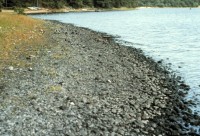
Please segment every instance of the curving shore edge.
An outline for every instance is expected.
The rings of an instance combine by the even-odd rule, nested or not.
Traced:
[[[176,135],[200,135],[200,116],[191,114],[193,113],[188,107],[190,103],[184,100],[184,96],[187,92],[188,86],[177,77],[173,75],[169,72],[160,64],[147,57],[139,50],[132,47],[123,46],[115,42],[114,37],[103,33],[96,32],[86,28],[77,27],[73,25],[60,23],[56,21],[46,21],[46,27],[50,30],[45,33],[48,39],[48,43],[44,47],[37,55],[28,57],[21,56],[21,58],[34,64],[29,68],[4,69],[5,76],[0,81],[0,135],[71,135],[69,136],[78,135],[123,135],[131,135],[135,136],[140,135],[157,135],[161,136]]]

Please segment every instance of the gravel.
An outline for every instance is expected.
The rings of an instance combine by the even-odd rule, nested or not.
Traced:
[[[11,66],[4,70],[4,76],[0,80],[0,135],[7,135],[19,136],[35,135],[48,136],[63,135],[76,136],[81,135],[85,136],[100,135],[116,136],[121,135],[142,136],[157,135],[161,136],[176,135],[199,135],[200,117],[192,114],[191,110],[188,107],[188,102],[184,101],[184,94],[189,87],[168,71],[162,65],[143,55],[142,51],[131,47],[124,46],[116,42],[112,36],[87,29],[74,26],[70,24],[64,24],[54,21],[46,21],[46,26],[50,29],[46,33],[48,41],[37,55],[24,56],[24,60],[33,63],[32,67],[19,68]]]

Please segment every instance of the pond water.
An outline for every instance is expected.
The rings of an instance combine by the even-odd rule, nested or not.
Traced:
[[[194,8],[190,9],[188,8],[145,8],[141,9],[129,11],[95,12],[73,13],[50,14],[36,15],[32,15],[32,17],[45,19],[56,20],[66,23],[71,23],[77,26],[86,27],[98,31],[120,36],[120,40],[126,41],[132,43],[131,45],[135,47],[143,50],[145,54],[152,57],[157,61],[162,59],[166,65],[167,64],[170,63],[173,70],[176,74],[181,76],[186,83],[190,85],[191,89],[190,89],[186,99],[194,100],[197,105],[194,107],[192,107],[193,111],[200,113],[200,8]]]

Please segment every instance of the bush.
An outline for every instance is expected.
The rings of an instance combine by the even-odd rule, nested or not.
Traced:
[[[0,12],[2,12],[2,6],[3,8],[1,1],[0,2]]]
[[[16,8],[15,6],[14,11],[19,14],[24,14],[24,8]]]

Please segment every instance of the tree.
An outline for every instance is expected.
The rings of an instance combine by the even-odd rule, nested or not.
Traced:
[[[94,4],[95,7],[106,8],[110,8],[114,5],[112,5],[112,1],[110,0],[95,0],[95,6]]]
[[[3,6],[6,7],[6,4],[4,3],[7,3],[8,7],[22,7],[35,6],[37,5],[37,1],[39,1],[40,5],[44,7],[55,8],[61,8],[64,6],[71,6],[75,8],[89,7],[104,8],[110,8],[114,7],[118,8],[123,7],[128,7],[147,6],[168,7],[196,7],[200,5],[200,0],[0,0],[1,8],[3,4]]]
[[[93,7],[94,5],[94,1],[92,0],[83,0],[83,5],[86,6]]]
[[[69,5],[75,8],[82,8],[83,6],[83,0],[70,0],[69,3]]]
[[[3,4],[4,1],[2,0],[0,0],[0,12],[2,12]]]

